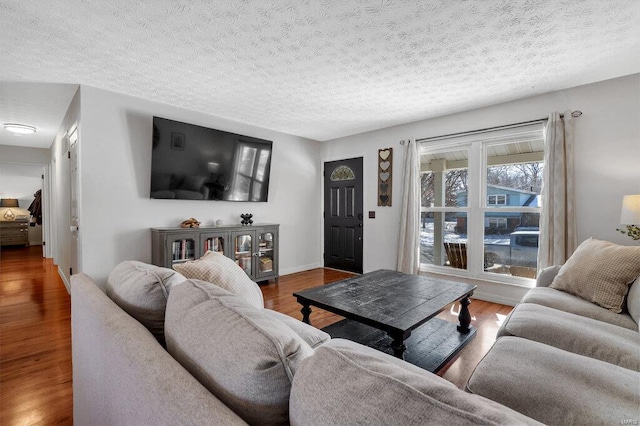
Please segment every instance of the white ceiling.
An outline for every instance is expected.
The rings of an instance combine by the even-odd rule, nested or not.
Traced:
[[[629,74],[640,72],[640,2],[636,0],[257,0],[185,1],[75,0],[1,0],[0,5],[0,78],[3,82],[0,122],[17,120],[50,130],[61,120],[77,83],[94,86],[317,140],[325,140],[498,103]],[[49,89],[45,84],[34,90],[16,83],[57,83]],[[2,132],[0,143],[21,144],[28,139],[11,140]]]

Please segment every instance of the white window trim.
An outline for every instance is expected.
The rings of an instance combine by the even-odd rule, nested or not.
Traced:
[[[535,281],[528,278],[492,273],[484,271],[484,258],[482,254],[484,250],[484,221],[485,213],[498,211],[503,212],[540,212],[540,208],[534,207],[503,206],[499,207],[486,205],[487,195],[487,156],[487,148],[492,145],[522,142],[544,138],[544,122],[513,128],[507,128],[485,133],[464,135],[451,138],[447,137],[440,140],[431,138],[428,143],[422,143],[421,152],[427,154],[451,150],[468,149],[468,170],[469,176],[481,176],[480,182],[470,184],[468,190],[467,207],[462,208],[448,207],[422,207],[420,212],[467,212],[467,251],[472,254],[467,257],[467,270],[429,264],[420,263],[420,271],[480,280],[522,287],[530,288],[535,286]]]

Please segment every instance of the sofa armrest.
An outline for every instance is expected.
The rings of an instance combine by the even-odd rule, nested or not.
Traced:
[[[80,273],[71,276],[71,314],[73,385],[73,421],[79,425],[117,425],[136,424],[207,425],[211,424],[242,425],[247,424],[213,395],[164,350],[152,334],[142,325],[122,310],[102,292],[88,275]]]
[[[561,267],[560,265],[554,265],[541,270],[537,278],[536,283],[536,287],[548,287],[552,282],[555,277],[558,273]]]

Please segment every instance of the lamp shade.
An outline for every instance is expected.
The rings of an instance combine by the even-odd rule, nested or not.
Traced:
[[[0,199],[0,207],[11,208],[18,208],[19,204],[18,199],[6,198],[2,198],[4,199]]]
[[[628,225],[635,225],[640,224],[640,193],[635,195],[625,195],[623,198],[621,213],[620,223]]]

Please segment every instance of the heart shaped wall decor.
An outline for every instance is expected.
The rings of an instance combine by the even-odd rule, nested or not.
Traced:
[[[380,167],[383,171],[386,171],[390,166],[391,165],[389,161],[384,161],[379,163]]]
[[[386,182],[388,179],[390,175],[388,172],[383,172],[379,174],[380,179],[384,182]]]
[[[387,160],[389,157],[391,153],[392,152],[388,149],[384,150],[379,151],[379,155],[383,160]]]

